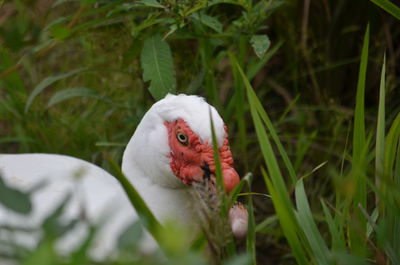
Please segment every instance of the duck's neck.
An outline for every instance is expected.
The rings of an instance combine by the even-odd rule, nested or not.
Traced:
[[[155,176],[149,177],[143,171],[141,166],[137,165],[137,160],[134,156],[135,152],[131,153],[132,149],[129,149],[131,142],[130,142],[123,156],[122,170],[125,175],[133,185],[154,215],[162,224],[169,220],[176,221],[183,225],[187,225],[191,228],[194,228],[197,218],[194,209],[194,203],[190,191],[191,187],[183,185],[178,185],[178,187],[169,187],[165,185],[161,185],[153,180],[156,179],[162,179],[162,176]]]
[[[145,177],[141,171],[134,167],[124,166],[123,171],[124,173],[133,185],[154,215],[162,224],[169,220],[177,222],[183,225],[187,225],[192,229],[196,222],[197,218],[193,209],[195,208],[190,191],[191,187],[177,188],[168,188],[154,183],[151,178]]]

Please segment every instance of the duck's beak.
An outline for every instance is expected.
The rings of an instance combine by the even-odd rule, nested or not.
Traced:
[[[223,168],[223,176],[224,186],[227,193],[228,191],[228,193],[236,187],[240,181],[239,175],[233,167],[228,167],[230,168]]]
[[[223,164],[222,166],[222,170],[224,186],[226,192],[228,193],[234,189],[238,184],[240,181],[239,175],[233,167],[229,165]],[[215,174],[214,170],[211,170],[208,164],[209,163],[205,163],[203,167],[201,167],[203,171],[203,179],[206,180],[211,180],[211,182],[215,182]]]

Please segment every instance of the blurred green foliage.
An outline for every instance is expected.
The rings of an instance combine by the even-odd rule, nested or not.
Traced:
[[[247,172],[253,173],[252,191],[272,196],[244,196],[255,220],[245,247],[239,241],[238,254],[247,249],[247,254],[235,258],[227,264],[247,264],[255,255],[259,264],[398,264],[400,249],[399,206],[400,65],[400,31],[396,1],[296,0],[200,0],[196,1],[152,0],[134,1],[118,0],[15,0],[0,2],[0,153],[41,152],[67,154],[93,162],[108,170],[113,166],[101,156],[105,151],[112,160],[120,161],[124,147],[144,113],[155,100],[161,98],[167,91],[201,95],[217,108],[227,124],[238,171],[243,175]],[[20,249],[18,258],[28,264],[91,264],[86,255],[91,238],[69,257],[59,257],[54,250],[54,235],[47,235],[36,250]],[[147,257],[133,251],[138,236],[121,239],[120,254],[112,264],[165,264],[165,259],[160,253]],[[174,232],[175,241],[170,241],[168,234],[160,236],[176,256],[171,257],[170,264],[207,264],[205,257],[196,250],[190,251],[178,244],[180,237],[176,227],[161,233]],[[0,194],[4,206],[11,197],[23,197],[19,210],[25,210],[29,203],[22,194],[10,191]],[[369,36],[363,36],[369,22]],[[134,236],[140,234],[137,228],[131,231]],[[381,62],[386,50],[386,64]]]

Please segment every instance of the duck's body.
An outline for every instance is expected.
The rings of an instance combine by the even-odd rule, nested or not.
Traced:
[[[214,164],[211,143],[210,113],[212,115],[224,171],[225,186],[228,191],[238,183],[238,176],[232,167],[232,160],[223,121],[213,107],[209,105],[200,97],[181,95],[177,96],[169,95],[164,99],[158,102],[146,113],[130,141],[124,153],[122,165],[122,170],[137,190],[157,219],[162,222],[170,219],[196,230],[197,216],[192,205],[196,203],[190,193],[191,183],[200,181],[207,175],[213,174]],[[39,185],[44,185],[33,193],[33,210],[27,217],[14,213],[0,205],[0,224],[38,227],[68,195],[71,195],[62,217],[67,222],[84,215],[91,224],[100,224],[101,228],[95,241],[94,256],[103,257],[113,249],[120,234],[138,218],[136,214],[117,180],[101,168],[82,160],[67,156],[44,154],[30,154],[14,155],[0,154],[0,172],[7,185],[21,190],[28,191]],[[78,225],[72,232],[63,237],[58,247],[67,251],[77,245],[87,231],[84,225]],[[37,239],[32,239],[31,245],[37,244]],[[145,248],[151,248],[151,243],[145,243]],[[21,243],[18,235],[15,239]]]
[[[122,188],[116,179],[105,171],[97,166],[82,160],[67,156],[48,154],[21,154],[17,155],[0,155],[0,169],[3,179],[8,186],[24,191],[33,191],[31,197],[33,208],[27,216],[16,213],[0,205],[0,225],[14,226],[29,229],[36,229],[67,199],[62,217],[66,224],[78,218],[89,222],[81,222],[56,244],[62,253],[71,251],[84,239],[88,232],[88,223],[95,225],[105,221],[97,237],[97,246],[94,256],[101,258],[104,254],[109,252],[115,245],[117,238],[109,235],[119,235],[134,220],[136,214],[123,192]],[[3,235],[11,242],[15,240],[17,244],[30,248],[35,247],[41,235],[36,235],[29,232],[23,233],[18,231]]]

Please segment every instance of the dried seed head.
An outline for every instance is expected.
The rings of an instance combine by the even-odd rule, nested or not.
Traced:
[[[238,203],[237,202],[229,211],[229,221],[233,234],[237,239],[241,239],[245,237],[246,237],[247,233],[248,223],[248,214],[247,210],[242,204]]]

